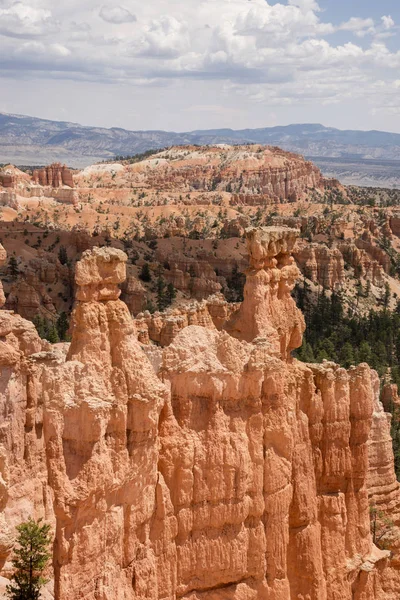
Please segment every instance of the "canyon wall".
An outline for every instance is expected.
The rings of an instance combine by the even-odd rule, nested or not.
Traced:
[[[125,280],[126,255],[117,249],[97,248],[84,252],[76,270],[77,296],[72,319],[72,344],[43,348],[34,331],[28,334],[31,344],[16,346],[15,338],[28,327],[20,317],[3,312],[17,323],[1,342],[9,354],[14,347],[17,360],[1,371],[1,400],[9,411],[0,429],[1,466],[0,509],[10,531],[0,551],[3,562],[9,561],[12,529],[26,513],[47,518],[55,530],[53,558],[56,599],[98,600],[395,600],[398,596],[396,558],[372,545],[368,493],[375,495],[378,469],[386,469],[385,486],[394,494],[386,509],[397,502],[388,437],[389,424],[378,398],[377,374],[364,364],[346,371],[332,363],[308,366],[293,359],[290,352],[301,344],[305,323],[290,294],[300,273],[291,255],[298,231],[276,227],[247,230],[249,265],[243,303],[228,314],[218,305],[213,320],[183,327],[162,352],[159,378],[138,342],[136,327],[117,287]],[[14,489],[26,511],[15,511]],[[19,364],[31,364],[29,383]],[[380,439],[385,451],[375,450]]]
[[[16,525],[33,515],[44,518],[50,523],[54,523],[53,503],[52,491],[47,482],[47,471],[46,456],[43,432],[43,406],[42,399],[36,392],[35,376],[37,365],[32,357],[44,358],[49,344],[40,339],[32,323],[9,311],[0,310],[0,370],[1,374],[0,411],[0,572],[9,573],[10,567],[9,561]],[[0,245],[0,263],[4,263],[6,258],[5,250]],[[2,286],[0,282],[0,306],[4,305],[5,299]]]
[[[225,145],[172,147],[166,150],[155,153],[148,158],[132,164],[120,163],[90,166],[74,176],[75,186],[80,187],[83,195],[90,186],[96,189],[105,185],[110,189],[120,190],[134,188],[148,191],[156,197],[159,190],[166,195],[159,199],[161,203],[168,199],[168,203],[190,204],[203,205],[220,203],[223,196],[230,204],[264,205],[279,202],[295,201],[301,198],[311,189],[323,195],[325,191],[326,183],[317,167],[300,156],[277,148],[258,145],[249,145],[233,146]],[[330,182],[330,185],[339,186],[337,182]]]

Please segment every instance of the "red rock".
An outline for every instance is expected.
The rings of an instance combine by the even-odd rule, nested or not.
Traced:
[[[73,176],[71,171],[66,166],[59,163],[53,163],[53,164],[42,169],[36,170],[33,171],[33,179],[34,183],[44,186],[49,186],[54,188],[58,188],[64,186],[74,187]]]
[[[243,304],[224,321],[225,308],[217,301],[212,301],[221,330],[212,327],[205,313],[191,313],[203,323],[183,327],[164,350],[159,376],[143,352],[127,306],[118,299],[128,257],[118,250],[109,248],[86,250],[76,270],[77,300],[72,319],[72,341],[66,357],[58,348],[46,353],[32,325],[17,316],[3,311],[0,326],[5,338],[5,364],[1,371],[1,414],[6,416],[0,430],[0,557],[3,562],[9,559],[13,529],[27,513],[44,517],[56,527],[53,555],[56,599],[195,600],[395,600],[399,584],[398,548],[389,564],[389,552],[374,548],[370,532],[368,495],[395,516],[399,502],[398,485],[395,481],[389,434],[390,423],[378,398],[378,375],[365,364],[347,371],[331,363],[307,365],[294,360],[289,352],[300,344],[305,323],[290,294],[299,272],[291,256],[297,231],[275,228],[248,230],[249,267]]]

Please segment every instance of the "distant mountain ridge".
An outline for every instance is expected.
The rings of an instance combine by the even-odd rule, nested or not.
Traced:
[[[63,162],[73,167],[82,167],[98,161],[111,159],[117,155],[130,155],[154,149],[177,145],[197,144],[202,145],[222,143],[232,144],[245,143],[257,143],[277,146],[312,158],[324,172],[334,176],[338,169],[344,179],[351,163],[352,178],[357,180],[360,164],[373,184],[376,175],[383,185],[389,172],[390,185],[400,184],[400,162],[385,165],[385,161],[400,161],[400,134],[378,131],[341,130],[319,124],[301,124],[241,130],[223,129],[198,130],[180,133],[157,130],[151,131],[131,131],[118,127],[108,128],[84,126],[73,122],[54,121],[21,115],[0,113],[0,162],[27,165],[47,164],[54,161]],[[377,160],[384,168],[371,168]],[[372,176],[368,175],[370,165]]]

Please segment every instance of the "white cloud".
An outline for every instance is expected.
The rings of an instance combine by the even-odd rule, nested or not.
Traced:
[[[121,6],[103,5],[98,15],[105,21],[109,23],[118,25],[126,23],[131,23],[137,20],[135,15],[130,12],[127,8]]]
[[[0,34],[13,37],[33,37],[55,32],[59,30],[59,26],[56,20],[53,19],[51,11],[46,9],[34,7],[29,4],[17,1],[5,8],[0,8]]]
[[[134,84],[136,88],[182,86],[181,92],[186,98],[189,85],[200,85],[206,95],[215,83],[226,97],[234,96],[248,105],[294,106],[298,103],[339,103],[348,98],[365,97],[378,78],[385,82],[381,92],[382,99],[397,78],[400,65],[400,47],[392,37],[390,46],[385,39],[397,32],[393,16],[385,15],[379,19],[352,17],[345,21],[330,22],[316,0],[250,0],[155,0],[141,4],[134,0],[123,0],[123,5],[107,2],[102,6],[95,0],[70,0],[66,3],[49,0],[0,0],[0,32],[4,59],[3,72],[16,78],[25,77],[69,78],[78,81],[113,82],[116,86]],[[201,98],[201,106],[215,106],[216,102],[213,97]],[[381,101],[377,93],[371,101],[377,104]]]
[[[299,7],[301,10],[306,12],[311,11],[316,12],[320,10],[319,3],[315,0],[289,0],[288,4],[290,5]]]
[[[270,5],[266,2],[258,2],[247,11],[244,11],[238,14],[235,26],[236,33],[244,35],[252,35],[260,37],[264,34],[268,37],[266,41],[271,41],[271,35],[277,39],[293,39],[294,36],[298,38],[304,38],[309,36],[324,35],[333,33],[334,29],[333,25],[329,23],[321,23],[318,17],[314,11],[310,9],[305,10],[305,6],[314,4],[312,3],[303,3],[299,2],[293,2],[288,6],[279,3],[273,6]]]
[[[394,27],[395,26],[395,22],[391,16],[389,15],[387,16],[383,16],[381,17],[382,25],[385,30],[388,30]]]
[[[30,41],[28,42],[24,42],[16,51],[16,55],[21,56],[31,57],[44,56],[48,59],[51,57],[66,57],[70,55],[71,51],[66,47],[60,44],[55,43],[53,44],[46,44],[42,42],[36,41]]]
[[[368,18],[364,19],[356,17],[352,17],[346,22],[341,24],[339,28],[341,30],[348,31],[352,32],[359,37],[363,37],[368,34],[373,34],[375,31],[375,26],[373,18]]]
[[[175,17],[164,16],[159,19],[154,20],[147,26],[144,34],[140,39],[138,44],[134,44],[134,52],[140,55],[157,58],[171,58],[179,56],[187,51],[190,45],[189,40],[187,26]]]

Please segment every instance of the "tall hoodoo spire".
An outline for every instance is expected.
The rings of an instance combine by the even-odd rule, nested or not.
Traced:
[[[301,345],[305,326],[303,315],[297,307],[291,295],[296,280],[300,277],[300,273],[291,254],[299,233],[296,229],[281,227],[267,227],[263,228],[251,228],[246,231],[250,267],[246,270],[246,282],[244,290],[244,300],[238,312],[233,315],[226,328],[229,333],[235,337],[247,341],[252,341],[258,338],[267,338],[271,345],[271,350],[280,355],[283,359],[290,360],[290,352]]]

